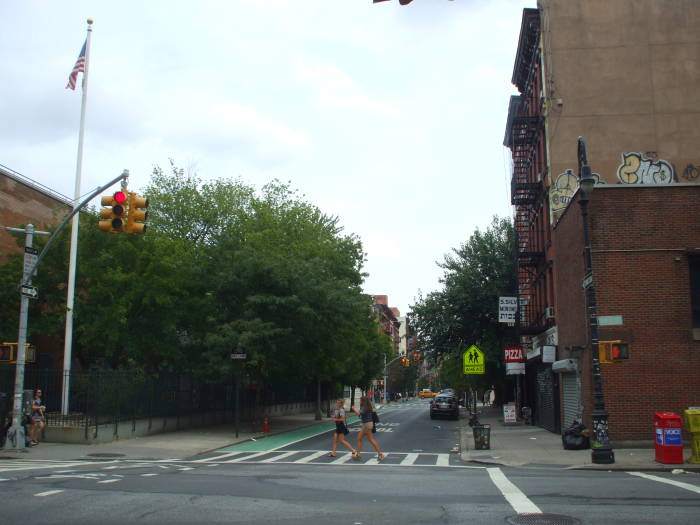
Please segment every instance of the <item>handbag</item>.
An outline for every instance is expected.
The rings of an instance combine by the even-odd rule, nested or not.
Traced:
[[[373,411],[372,414],[372,422],[376,424],[377,423],[380,421],[376,411]]]

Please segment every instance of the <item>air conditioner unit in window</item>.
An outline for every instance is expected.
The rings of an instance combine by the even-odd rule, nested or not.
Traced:
[[[554,307],[546,307],[545,311],[545,315],[546,319],[552,319],[556,316],[555,315]]]

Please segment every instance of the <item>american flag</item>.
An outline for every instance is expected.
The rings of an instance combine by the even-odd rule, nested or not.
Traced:
[[[85,72],[85,68],[86,56],[85,58],[87,39],[82,47],[81,51],[69,77],[68,84],[66,85],[66,89],[71,88],[69,89],[75,90],[78,73],[82,72],[83,73]]]

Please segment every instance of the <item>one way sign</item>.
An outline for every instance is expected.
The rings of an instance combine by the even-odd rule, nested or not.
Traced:
[[[22,295],[30,298],[34,298],[34,299],[38,297],[38,290],[36,287],[27,285],[22,285],[21,288],[21,293]]]

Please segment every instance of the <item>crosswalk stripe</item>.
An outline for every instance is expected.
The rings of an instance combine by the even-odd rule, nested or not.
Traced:
[[[330,462],[332,464],[341,464],[349,462],[352,458],[353,457],[352,453],[344,453],[339,457]]]
[[[447,454],[438,454],[437,457],[436,462],[436,466],[449,466],[449,455]]]
[[[52,490],[44,492],[35,494],[34,495],[34,496],[39,497],[44,497],[57,494],[64,492],[63,490]]]
[[[243,457],[236,458],[224,461],[221,461],[221,463],[226,463],[226,464],[243,462],[269,453],[269,451],[264,451],[262,452],[254,453],[254,454]]]
[[[700,487],[691,484],[673,480],[666,479],[662,477],[654,475],[647,474],[642,472],[629,472],[629,474],[635,476],[659,482],[664,483],[698,493],[700,494]]]
[[[288,451],[290,452],[286,452],[278,454],[272,457],[261,460],[260,463],[271,463],[285,458],[293,455],[297,453],[296,451]]]
[[[196,460],[192,461],[196,463],[214,461],[225,458],[229,458],[244,454],[244,452],[231,452],[229,453],[228,453],[213,457]]]
[[[326,454],[326,452],[324,451],[319,451],[304,457],[294,463],[307,463]]]
[[[406,456],[400,463],[400,465],[411,465],[415,462],[418,457],[418,454],[414,453],[410,453],[406,455]]]

